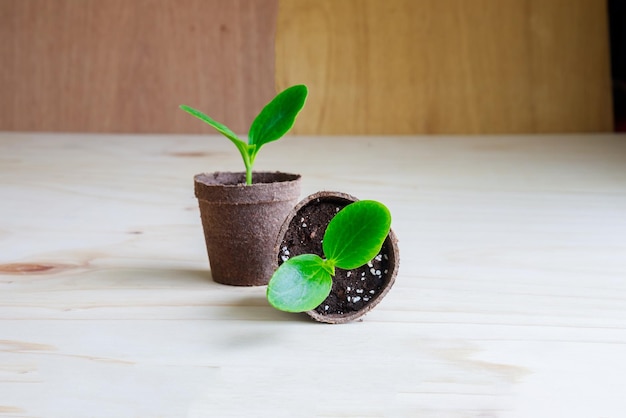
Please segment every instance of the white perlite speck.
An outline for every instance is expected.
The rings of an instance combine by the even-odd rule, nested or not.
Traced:
[[[361,297],[357,296],[356,296],[352,298],[352,302],[355,303],[360,301],[361,299]]]

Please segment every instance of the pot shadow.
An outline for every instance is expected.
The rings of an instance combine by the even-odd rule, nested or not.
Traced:
[[[315,325],[315,322],[304,313],[297,314],[280,311],[270,306],[265,297],[263,291],[263,295],[248,295],[229,303],[220,310],[220,319],[228,322],[228,332],[217,335],[212,334],[213,343],[228,350],[246,352],[252,349],[256,350],[264,348],[272,349],[279,345],[284,344],[288,335],[285,331],[287,326]]]
[[[269,305],[265,296],[264,290],[262,295],[248,295],[243,297],[236,301],[230,303],[224,308],[224,312],[228,317],[240,320],[261,321],[290,322],[303,323],[311,323],[315,322],[304,313],[291,313],[278,310]]]
[[[105,266],[94,271],[100,274],[110,275],[111,271],[115,271],[114,277],[123,278],[124,282],[129,285],[138,285],[147,287],[179,289],[190,288],[195,288],[207,286],[221,286],[213,280],[209,269],[180,267],[158,266],[132,265],[124,265],[122,266]]]
[[[230,321],[316,323],[304,313],[297,314],[280,311],[272,307],[266,300],[266,286],[241,287],[222,284],[214,281],[209,268],[168,266],[132,265],[103,266],[93,270],[81,280],[81,285],[87,285],[91,288],[113,288],[119,291],[142,289],[153,299],[159,303],[164,297],[163,292],[179,292],[179,303],[192,305],[201,310],[208,320]],[[192,291],[190,297],[188,291]]]
[[[243,287],[227,285],[214,281],[210,269],[186,269],[180,270],[174,269],[170,272],[179,278],[184,277],[189,284],[195,284],[208,285],[216,291],[224,291],[226,303],[222,307],[221,312],[223,316],[217,319],[231,319],[257,321],[274,321],[308,323],[314,323],[315,321],[304,313],[291,313],[278,310],[272,307],[268,302],[265,295],[266,290],[266,286],[243,286]],[[231,294],[240,292],[244,295],[238,299],[232,300]],[[256,294],[249,294],[254,291]]]

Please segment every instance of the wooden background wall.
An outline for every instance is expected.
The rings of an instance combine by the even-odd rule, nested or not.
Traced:
[[[274,44],[277,8],[276,0],[0,0],[0,130],[95,132],[137,132],[144,133],[207,132],[206,127],[177,108],[180,103],[203,109],[238,132],[246,132],[250,122],[260,108],[274,96]]]
[[[180,102],[195,106],[240,132],[245,132],[254,116],[276,91],[294,83],[307,83],[311,95],[293,133],[311,134],[518,133],[611,131],[612,125],[608,37],[606,2],[599,0],[106,0],[0,0],[0,130],[95,132],[212,132],[177,109]]]

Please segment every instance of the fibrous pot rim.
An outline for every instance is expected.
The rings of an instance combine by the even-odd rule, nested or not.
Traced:
[[[300,193],[301,176],[297,174],[278,172],[253,172],[253,182],[250,186],[245,184],[245,172],[219,172],[201,173],[194,176],[194,185],[195,195],[198,199],[207,203],[218,204],[250,204],[285,201],[297,199]]]

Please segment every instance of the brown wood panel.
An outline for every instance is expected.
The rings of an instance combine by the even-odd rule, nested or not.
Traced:
[[[606,2],[591,0],[280,0],[276,40],[276,81],[278,89],[300,82],[308,83],[311,91],[309,101],[293,132],[309,134],[529,133],[610,131],[612,123]]]
[[[246,132],[254,116],[275,93],[274,72],[274,38],[278,0],[0,0],[0,130],[114,132],[210,132],[208,128],[177,109],[180,103],[198,107],[239,132]]]

